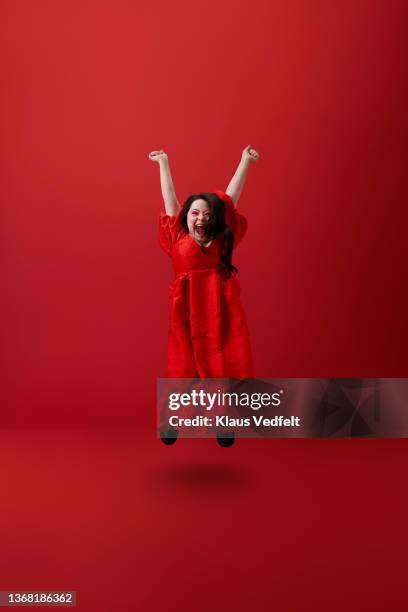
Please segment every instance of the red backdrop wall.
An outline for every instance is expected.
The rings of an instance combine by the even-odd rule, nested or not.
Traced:
[[[247,143],[258,149],[262,159],[252,166],[239,206],[249,221],[249,233],[235,255],[252,339],[256,371],[259,376],[407,376],[406,280],[406,118],[404,1],[268,2],[154,2],[1,2],[2,111],[1,192],[3,203],[3,370],[5,375],[2,424],[24,425],[143,422],[154,420],[156,377],[164,375],[167,325],[167,285],[171,278],[170,262],[157,245],[158,214],[162,207],[158,168],[147,159],[151,149],[167,150],[179,200],[198,190],[225,189]]]

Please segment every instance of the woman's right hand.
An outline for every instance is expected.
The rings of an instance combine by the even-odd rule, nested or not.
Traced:
[[[258,160],[260,156],[258,152],[249,145],[243,150],[242,157],[243,160],[247,160],[251,162],[254,162]]]
[[[159,150],[157,151],[153,151],[149,154],[149,158],[150,160],[155,162],[159,162],[164,159],[168,159],[167,155],[163,150]]]

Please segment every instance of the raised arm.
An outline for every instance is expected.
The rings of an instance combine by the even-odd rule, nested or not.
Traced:
[[[248,145],[243,151],[241,160],[232,179],[227,187],[226,192],[232,199],[235,205],[237,204],[243,188],[249,168],[250,164],[258,160],[260,155]]]
[[[162,150],[158,151],[154,151],[149,154],[149,159],[160,164],[160,179],[162,195],[164,201],[166,213],[171,216],[176,215],[179,208],[179,204],[176,195],[171,175],[169,163],[167,154]]]

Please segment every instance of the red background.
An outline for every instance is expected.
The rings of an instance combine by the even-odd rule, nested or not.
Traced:
[[[205,550],[198,555],[199,579],[190,576],[190,597],[208,588],[204,576],[214,556],[220,564],[212,579],[241,552],[251,560],[226,578],[244,585],[244,567],[262,602],[273,574],[292,591],[287,610],[296,603],[295,576],[320,588],[324,557],[337,569],[326,584],[332,603],[312,597],[313,587],[299,590],[298,608],[343,609],[335,576],[350,567],[362,579],[370,610],[402,592],[403,582],[395,578],[402,559],[403,506],[398,491],[407,463],[404,441],[352,442],[308,441],[241,442],[228,452],[207,441],[183,442],[170,450],[154,441],[156,377],[164,375],[167,322],[167,285],[171,278],[170,262],[157,245],[158,212],[162,209],[158,167],[148,161],[148,152],[162,147],[168,154],[179,201],[198,190],[226,189],[247,143],[259,150],[261,161],[251,166],[239,207],[249,220],[249,231],[236,255],[258,376],[407,376],[406,213],[407,184],[406,2],[400,1],[334,1],[176,2],[14,1],[1,2],[2,140],[1,150],[3,335],[2,436],[9,428],[135,426],[138,440],[151,437],[149,450],[135,444],[133,468],[156,460],[161,469],[176,469],[174,496],[164,492],[164,499],[192,512],[204,502],[194,487],[200,482],[209,504],[235,508],[236,532],[220,535],[211,550],[197,523],[188,531]],[[27,470],[17,450],[21,441],[6,442],[13,493],[25,491],[24,479],[50,480],[55,448],[42,440],[39,472]],[[17,546],[28,563],[22,575],[11,562],[4,588],[49,588],[51,567],[56,571],[54,587],[69,588],[45,553],[42,579],[32,573],[36,558]],[[291,564],[280,523],[269,526],[277,506],[293,551],[297,550],[295,534],[311,528],[315,536],[298,541],[304,554]],[[16,533],[33,534],[22,498],[9,498]],[[183,550],[181,533],[172,548],[152,536],[156,561]],[[166,471],[139,476],[148,490],[162,491]],[[239,549],[239,535],[261,513],[265,532],[257,526],[252,546],[248,530]],[[80,489],[74,502],[61,494],[59,510],[70,520],[72,505],[85,499]],[[247,491],[255,506],[242,504],[248,464],[257,485]],[[82,536],[98,524],[91,513],[74,524]],[[284,508],[292,504],[301,514],[294,532]],[[111,567],[128,554],[120,545],[110,553]],[[134,501],[143,523],[150,505],[140,502],[136,488]],[[37,532],[54,516],[39,508]],[[127,535],[140,547],[140,537],[130,520]],[[343,592],[344,600],[358,596],[357,582]],[[104,506],[103,498],[93,497],[85,508]],[[283,611],[286,587],[274,593]],[[119,509],[106,525],[123,524]],[[316,548],[320,570],[309,563]],[[70,466],[71,444],[61,455]],[[68,585],[80,591],[78,573]],[[130,575],[121,588],[125,595],[132,584]],[[383,514],[376,522],[370,513],[379,511],[378,498]],[[364,565],[364,550],[377,569]],[[99,460],[108,462],[101,440]],[[197,472],[186,471],[193,455]],[[344,533],[352,534],[349,549],[344,543]],[[13,512],[17,506],[23,511],[19,523]],[[360,558],[352,544],[363,542]],[[152,560],[145,577],[158,569]],[[262,573],[255,571],[256,558],[261,559]],[[90,568],[81,577],[95,580]],[[289,557],[279,566],[283,548]],[[381,532],[381,548],[373,545]],[[18,543],[11,538],[9,553]]]

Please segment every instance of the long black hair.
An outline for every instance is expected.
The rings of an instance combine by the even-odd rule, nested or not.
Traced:
[[[195,200],[202,199],[207,202],[210,216],[206,228],[206,233],[211,240],[222,233],[222,239],[220,247],[220,265],[218,270],[229,277],[233,273],[237,273],[238,269],[232,264],[232,254],[234,243],[234,235],[230,228],[225,222],[225,203],[216,194],[208,192],[203,192],[198,194],[193,194],[186,199],[183,205],[183,209],[181,215],[181,222],[185,231],[189,232],[187,221],[187,216],[190,208]]]

